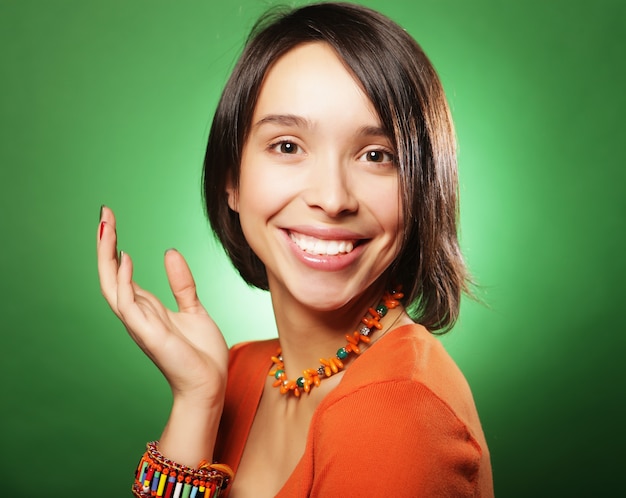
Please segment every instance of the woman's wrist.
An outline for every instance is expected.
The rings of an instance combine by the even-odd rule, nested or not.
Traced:
[[[202,460],[212,460],[214,446],[223,408],[223,398],[214,399],[185,395],[176,395],[174,399],[169,419],[160,439],[159,449],[165,456],[182,464],[192,467]]]

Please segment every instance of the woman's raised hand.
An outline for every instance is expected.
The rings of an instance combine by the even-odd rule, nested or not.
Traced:
[[[102,293],[113,311],[120,319],[133,339],[162,372],[170,385],[175,399],[180,398],[207,403],[221,403],[224,393],[227,374],[228,350],[223,336],[198,299],[194,280],[187,264],[182,255],[175,250],[168,250],[165,255],[165,267],[170,286],[178,307],[178,312],[167,309],[157,297],[141,288],[132,280],[133,264],[129,255],[122,252],[118,261],[117,250],[116,222],[113,211],[103,206],[97,236],[97,253],[99,277]]]

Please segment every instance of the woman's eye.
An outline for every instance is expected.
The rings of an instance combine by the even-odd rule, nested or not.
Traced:
[[[369,162],[382,163],[389,163],[394,161],[394,158],[392,154],[386,151],[382,150],[371,150],[364,153],[361,157],[361,159]]]
[[[293,142],[285,141],[284,141],[271,145],[271,149],[275,152],[282,154],[290,155],[295,154],[299,152],[299,146]]]

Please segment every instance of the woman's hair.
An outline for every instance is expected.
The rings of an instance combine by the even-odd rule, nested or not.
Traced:
[[[275,62],[288,51],[303,43],[324,42],[334,49],[363,87],[393,143],[400,181],[401,207],[405,226],[399,253],[389,270],[390,282],[402,285],[408,311],[414,319],[433,331],[447,332],[458,318],[461,293],[467,290],[468,277],[457,239],[458,190],[455,135],[447,102],[438,76],[420,46],[398,25],[383,15],[362,6],[340,3],[320,3],[288,11],[271,11],[257,22],[224,90],[213,120],[204,161],[203,191],[208,217],[213,230],[244,280],[251,285],[267,290],[268,282],[265,267],[245,240],[237,213],[228,207],[226,189],[229,181],[235,189],[238,185],[242,150],[250,130],[252,117],[264,77]]]

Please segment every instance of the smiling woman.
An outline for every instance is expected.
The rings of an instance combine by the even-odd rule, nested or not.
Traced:
[[[457,241],[457,189],[456,146],[453,127],[446,98],[436,72],[417,43],[400,27],[376,12],[356,6],[325,4],[317,8],[303,8],[281,18],[280,12],[272,12],[259,21],[224,91],[214,118],[205,159],[204,192],[211,225],[244,279],[252,285],[268,290],[265,266],[251,249],[242,232],[238,217],[223,201],[223,193],[227,186],[237,187],[244,148],[252,127],[257,125],[253,118],[260,89],[269,70],[281,57],[301,44],[323,42],[333,49],[356,84],[353,91],[360,91],[366,98],[377,123],[374,129],[364,128],[362,133],[384,138],[398,171],[399,199],[402,217],[416,221],[404,226],[399,254],[390,269],[398,283],[402,285],[413,316],[428,328],[447,330],[457,321],[460,293],[466,289],[466,271]],[[299,96],[305,101],[316,95],[318,102],[326,102],[335,90],[310,85],[308,94]],[[285,100],[287,112],[281,112],[280,121],[296,119]],[[308,62],[291,56],[291,62],[303,70]],[[346,113],[338,98],[336,113]],[[275,98],[284,100],[284,95],[277,93]],[[313,123],[301,123],[303,129]],[[279,116],[266,116],[274,121]]]
[[[301,304],[321,312],[340,309],[374,286],[374,294],[382,293],[381,277],[397,256],[401,238],[401,219],[398,188],[398,170],[391,158],[384,162],[368,160],[372,152],[388,156],[392,146],[391,138],[379,133],[372,135],[370,130],[381,130],[381,125],[372,104],[331,47],[324,43],[307,43],[295,47],[277,61],[265,77],[252,118],[253,125],[243,148],[238,186],[229,188],[229,206],[238,213],[243,233],[253,252],[264,264],[271,295],[282,305],[276,310],[278,323],[281,310],[294,310]],[[365,306],[376,297],[367,295]],[[289,152],[280,151],[289,144]]]
[[[228,351],[219,329],[196,297],[194,280],[181,254],[171,249],[165,256],[166,270],[179,311],[174,313],[132,281],[132,261],[126,253],[117,258],[115,216],[104,207],[98,232],[98,260],[102,292],[135,341],[156,364],[172,387],[172,412],[158,443],[150,443],[137,471],[133,492],[138,496],[185,496],[189,493],[240,498],[250,496],[493,496],[489,453],[469,387],[460,371],[430,332],[447,331],[455,322],[467,277],[456,234],[457,190],[454,136],[447,104],[437,75],[419,46],[396,23],[364,7],[327,3],[267,16],[257,25],[225,89],[214,118],[205,157],[204,192],[211,225],[246,282],[270,291],[279,339],[237,345]]]

